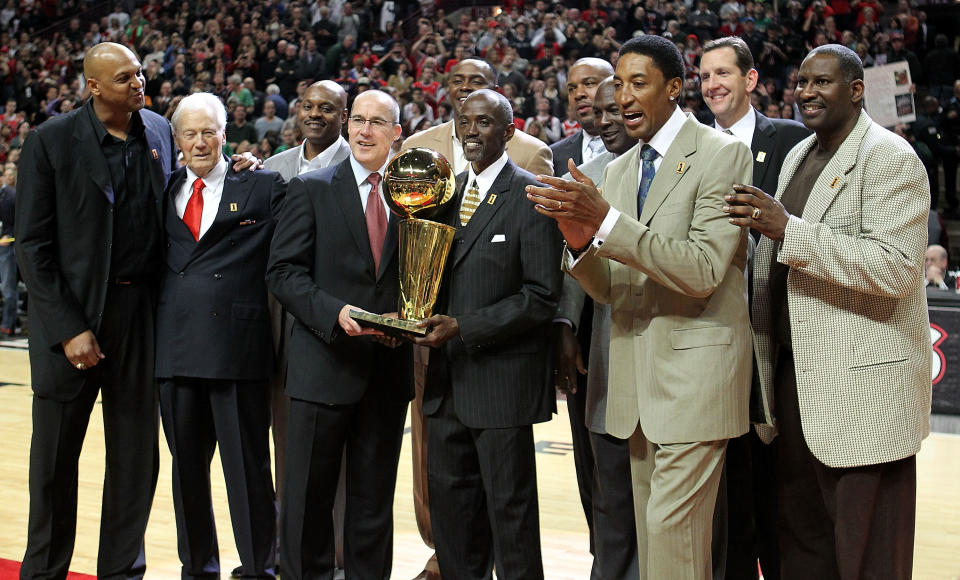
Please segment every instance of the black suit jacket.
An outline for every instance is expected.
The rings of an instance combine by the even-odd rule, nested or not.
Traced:
[[[584,130],[580,129],[574,134],[551,145],[550,148],[553,154],[554,172],[555,176],[562,176],[569,172],[568,163],[568,159],[573,159],[576,166],[580,166],[583,162],[582,150]]]
[[[783,162],[788,152],[798,143],[812,133],[803,124],[793,120],[779,119],[771,119],[754,110],[756,122],[751,148],[753,156],[753,185],[759,188],[772,196],[776,194],[778,179]]]
[[[113,190],[110,173],[88,113],[89,103],[85,106],[44,122],[26,138],[21,158],[17,186],[16,228],[17,248],[20,270],[29,290],[30,300],[29,330],[32,385],[36,394],[65,401],[77,396],[84,383],[85,375],[71,366],[63,354],[61,342],[89,329],[98,333],[107,293],[113,235]],[[168,120],[143,108],[139,113],[143,120],[148,147],[151,193],[155,202],[157,220],[150,227],[162,228],[163,192],[167,177],[176,167],[176,149]]]
[[[307,401],[328,404],[348,404],[358,402],[373,381],[390,383],[390,392],[407,400],[413,397],[411,348],[406,344],[391,350],[367,337],[348,337],[336,322],[341,308],[347,303],[377,314],[398,311],[399,281],[397,250],[399,218],[391,216],[384,244],[379,271],[375,272],[360,196],[349,157],[337,165],[295,177],[288,183],[287,196],[271,248],[267,277],[269,290],[296,319],[290,338],[286,390],[289,396]]]
[[[452,203],[447,222],[458,227],[443,278],[437,311],[457,318],[461,335],[431,353],[425,390],[423,408],[427,415],[435,414],[448,390],[452,391],[456,414],[462,423],[473,428],[515,427],[548,420],[556,405],[552,383],[548,381],[549,326],[556,312],[562,277],[560,268],[561,236],[554,221],[537,213],[525,196],[524,186],[536,183],[535,177],[508,161],[467,226],[459,227],[459,203]],[[466,173],[457,178],[460,200],[466,180]]]
[[[278,174],[272,171],[236,172],[228,167],[215,220],[198,242],[177,214],[174,202],[186,179],[186,169],[182,168],[172,175],[166,194],[165,228],[167,239],[164,268],[157,314],[156,376],[164,378],[181,377],[239,380],[266,380],[271,373],[273,349],[265,277],[269,249],[286,186]]]

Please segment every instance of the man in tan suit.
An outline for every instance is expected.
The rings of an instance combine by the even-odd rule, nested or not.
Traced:
[[[923,164],[906,141],[873,122],[862,109],[863,67],[856,53],[840,45],[822,45],[809,54],[799,68],[797,96],[804,125],[816,132],[791,150],[784,163],[775,198],[751,186],[737,186],[726,209],[735,225],[753,227],[763,234],[755,256],[753,308],[754,341],[764,403],[773,410],[779,438],[779,517],[782,578],[907,578],[911,577],[916,503],[916,454],[928,432],[931,397],[931,345],[923,276],[930,192]],[[775,432],[767,427],[759,433],[768,442]]]
[[[727,440],[747,432],[751,369],[750,338],[745,275],[747,230],[730,228],[722,211],[724,193],[752,176],[750,151],[741,141],[699,124],[693,116],[683,114],[676,102],[682,90],[683,64],[678,48],[665,38],[647,34],[623,43],[614,79],[615,98],[622,111],[627,132],[641,142],[606,167],[602,197],[589,178],[570,166],[575,182],[537,176],[553,188],[528,187],[528,197],[542,213],[556,218],[567,243],[566,267],[596,301],[611,305],[611,335],[606,425],[608,433],[629,439],[641,577],[686,580],[711,578],[711,525]]]
[[[426,447],[427,436],[422,409],[425,372],[428,350],[422,347],[415,347],[415,388],[416,396],[411,406],[411,431],[415,512],[419,531],[425,543],[430,547],[434,547],[429,510],[429,495],[427,490]],[[456,120],[461,106],[469,94],[480,89],[496,89],[496,73],[490,64],[483,60],[473,58],[460,61],[450,72],[446,86],[449,102],[453,110],[452,118]],[[416,147],[426,147],[443,155],[451,164],[456,175],[466,171],[468,166],[455,126],[455,121],[451,120],[412,136],[404,141],[401,151]],[[550,148],[543,142],[518,130],[506,146],[506,154],[515,165],[534,174],[553,174],[552,155]],[[440,578],[435,554],[417,579],[436,580]]]

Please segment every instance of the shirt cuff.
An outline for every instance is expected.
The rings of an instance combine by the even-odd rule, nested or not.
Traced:
[[[610,234],[621,214],[620,211],[611,206],[609,209],[607,214],[594,237],[593,244],[594,247],[599,248]]]

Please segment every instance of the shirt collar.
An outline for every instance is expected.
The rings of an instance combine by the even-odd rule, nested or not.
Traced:
[[[476,180],[478,190],[483,194],[487,192],[494,182],[506,164],[509,158],[505,151],[500,158],[485,169],[480,174],[476,174],[471,163],[469,164],[467,186],[471,184]]]
[[[372,172],[360,164],[351,153],[349,157],[351,165],[358,188],[365,183]],[[381,182],[384,175],[388,159],[382,165],[377,172],[381,177]]]
[[[300,162],[302,167],[307,167],[310,169],[320,169],[329,166],[335,154],[343,142],[345,141],[341,135],[330,145],[318,154],[312,159],[306,159],[306,151],[305,142],[301,145]]]
[[[88,112],[98,143],[102,145],[110,142],[115,138],[111,135],[97,116],[93,104],[93,98],[88,100],[85,106]],[[131,116],[131,124],[128,132],[128,136],[136,138],[144,134],[145,130],[140,111],[134,111]]]
[[[205,176],[202,179],[206,188],[213,188],[224,180],[228,166],[226,159],[221,155],[217,165]],[[186,170],[187,174],[186,183],[192,186],[198,177],[187,165]]]
[[[744,115],[731,126],[727,128],[737,139],[744,143],[749,147],[752,145],[752,140],[756,125],[756,116],[751,106],[747,113]],[[725,129],[719,123],[715,121],[715,127],[722,132]]]
[[[648,144],[658,153],[661,158],[665,156],[666,153],[680,131],[687,118],[679,106],[675,106],[672,114],[666,122],[649,141],[645,143],[641,142],[641,148],[643,144]]]

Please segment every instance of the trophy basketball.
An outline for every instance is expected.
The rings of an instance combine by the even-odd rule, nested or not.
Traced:
[[[448,161],[436,151],[424,148],[412,148],[395,156],[387,166],[383,181],[385,202],[394,213],[405,218],[399,225],[399,262],[400,292],[397,319],[351,309],[350,316],[361,325],[376,328],[391,336],[406,335],[425,336],[428,329],[415,326],[419,321],[432,315],[443,272],[456,228],[429,220],[452,201],[455,193],[455,177]]]

